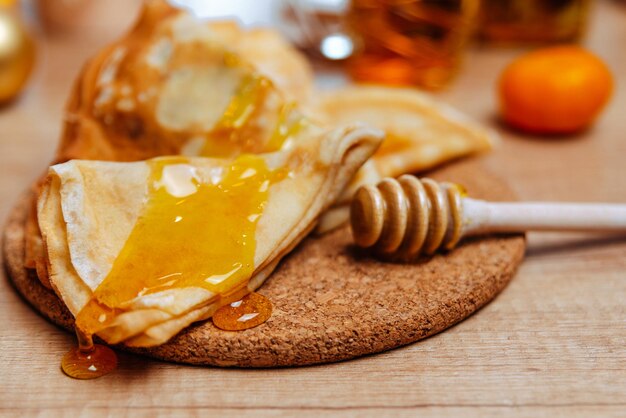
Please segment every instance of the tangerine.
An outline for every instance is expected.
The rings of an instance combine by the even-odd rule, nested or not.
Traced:
[[[540,49],[526,54],[515,60],[507,66],[500,77],[498,89],[502,116],[507,123],[526,132],[542,134],[569,134],[580,130],[591,124],[609,100],[613,89],[613,78],[608,68],[602,60],[590,52],[578,46],[558,46]]]

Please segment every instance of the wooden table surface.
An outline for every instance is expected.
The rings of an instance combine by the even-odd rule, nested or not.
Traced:
[[[87,415],[154,416],[158,413],[234,417],[250,412],[260,416],[418,416],[626,416],[626,235],[530,234],[527,257],[514,280],[495,301],[464,322],[427,340],[394,351],[337,364],[292,369],[252,370],[200,368],[168,364],[121,353],[119,371],[95,381],[75,381],[64,376],[59,367],[61,357],[74,343],[74,337],[45,321],[20,299],[3,276],[0,281],[0,415],[69,416]],[[544,140],[512,134],[497,124],[495,116],[494,84],[497,74],[518,51],[506,49],[475,49],[469,53],[461,76],[441,97],[479,120],[502,131],[502,145],[485,160],[488,166],[509,182],[523,200],[626,202],[626,3],[606,0],[597,2],[586,44],[607,62],[618,81],[613,100],[594,128],[572,139]],[[20,193],[36,178],[50,160],[58,138],[63,105],[72,80],[84,58],[106,39],[77,36],[51,39],[41,45],[39,69],[26,95],[11,107],[0,110],[0,217],[3,221]]]

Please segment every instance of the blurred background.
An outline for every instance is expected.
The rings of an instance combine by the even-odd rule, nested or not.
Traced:
[[[286,37],[312,58],[317,65],[339,64],[345,73],[357,81],[412,85],[433,90],[447,87],[462,67],[464,51],[468,45],[522,46],[581,41],[586,34],[594,2],[590,0],[263,0],[212,1],[193,0],[171,0],[176,4],[190,9],[200,17],[208,19],[234,19],[248,26],[272,26],[284,33]],[[7,101],[19,93],[36,58],[39,65],[55,65],[46,61],[46,47],[52,47],[64,38],[76,45],[71,58],[84,59],[87,51],[93,51],[118,36],[131,25],[141,6],[141,0],[0,0],[0,58],[5,79],[11,60],[15,66],[12,80],[1,80],[0,100]],[[11,55],[10,49],[22,50]]]
[[[623,76],[626,58],[626,2],[619,0],[242,0],[232,1],[172,0],[176,4],[190,9],[199,16],[208,19],[234,19],[247,26],[271,26],[280,31],[312,60],[320,88],[332,88],[353,81],[409,86],[427,90],[472,116],[499,129],[496,84],[501,73],[513,60],[525,52],[550,45],[569,44],[581,45],[596,54],[617,79],[610,104],[601,118],[616,122],[608,129],[617,132],[624,95],[619,78]],[[0,128],[4,136],[0,140],[1,153],[13,156],[3,162],[3,173],[35,179],[32,167],[46,167],[59,137],[64,104],[72,83],[85,60],[126,31],[136,18],[142,4],[142,0],[0,0]],[[43,145],[32,148],[26,156],[19,138],[37,138],[31,142]],[[570,145],[566,152],[580,152],[584,145]],[[515,171],[517,166],[507,163],[507,169]],[[525,162],[537,166],[540,160]],[[591,148],[587,155],[599,152]],[[543,153],[550,145],[542,145]],[[519,172],[528,169],[520,165]]]

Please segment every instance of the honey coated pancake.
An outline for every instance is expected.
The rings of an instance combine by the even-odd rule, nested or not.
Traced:
[[[352,246],[349,231],[343,228],[321,237],[309,237],[286,258],[259,292],[271,300],[274,305],[274,314],[265,324],[244,331],[232,332],[219,330],[208,321],[192,325],[161,346],[143,349],[121,348],[168,361],[204,365],[252,367],[291,366],[331,362],[383,351],[413,342],[441,331],[467,317],[487,303],[506,286],[522,259],[525,246],[523,236],[488,237],[464,241],[456,250],[411,264],[396,264],[381,262],[358,251]],[[26,209],[32,197],[29,193],[14,209],[5,228],[3,254],[8,276],[25,299],[46,318],[70,331],[73,326],[73,316],[53,292],[42,286],[33,272],[23,268],[23,240]],[[435,179],[455,182],[465,185],[472,196],[493,200],[509,200],[513,197],[509,189],[496,177],[490,174],[475,161],[463,161],[431,174]]]
[[[199,20],[185,10],[174,8],[162,0],[151,0],[146,3],[136,24],[125,36],[105,48],[87,62],[75,83],[66,110],[64,127],[56,158],[57,163],[71,159],[91,159],[115,161],[134,161],[158,156],[182,154],[214,157],[233,156],[243,152],[265,152],[277,147],[271,140],[279,118],[288,119],[290,107],[296,102],[299,106],[308,101],[312,84],[312,73],[307,61],[276,32],[262,29],[245,30],[231,22],[207,22]]]
[[[279,262],[315,225],[320,214],[333,203],[363,163],[374,153],[383,136],[376,130],[352,127],[328,131],[309,124],[297,134],[292,145],[268,154],[244,154],[232,159],[172,156],[130,163],[75,160],[52,166],[38,200],[38,218],[46,253],[50,284],[75,317],[82,335],[89,337],[95,334],[109,342],[145,347],[162,344],[192,322],[207,319],[220,307],[238,300],[261,285]]]
[[[136,161],[166,155],[179,155],[217,157],[234,157],[243,153],[256,153],[278,151],[303,125],[302,111],[312,91],[312,71],[306,59],[275,31],[264,29],[245,30],[232,22],[207,22],[199,20],[183,9],[174,8],[163,0],[147,0],[135,26],[126,34],[102,50],[86,63],[74,84],[66,108],[63,131],[54,162],[59,163],[72,159],[115,161]],[[50,288],[37,221],[35,208],[30,211],[25,257],[28,266],[37,270],[43,284]]]

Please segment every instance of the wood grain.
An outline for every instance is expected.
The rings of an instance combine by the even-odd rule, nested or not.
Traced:
[[[72,337],[39,317],[16,294],[4,278],[0,284],[0,416],[158,416],[239,416],[253,413],[257,416],[278,417],[328,415],[342,417],[405,416],[624,417],[626,408],[626,242],[625,236],[530,234],[527,257],[516,278],[494,302],[464,322],[428,340],[386,353],[332,365],[291,369],[255,370],[224,370],[180,366],[123,355],[121,361],[128,366],[116,374],[88,383],[65,379],[58,367],[60,357],[73,344]],[[626,8],[621,1],[597,0],[586,44],[606,61],[618,80],[612,102],[592,129],[574,138],[544,140],[509,132],[495,121],[494,83],[500,70],[520,50],[474,49],[467,55],[461,77],[440,97],[501,132],[504,142],[485,162],[513,186],[523,200],[588,201],[626,202],[626,117]],[[22,191],[50,160],[58,137],[62,105],[71,82],[85,56],[108,40],[79,37],[52,39],[41,46],[42,56],[36,80],[22,100],[0,112],[0,218],[4,219]]]

